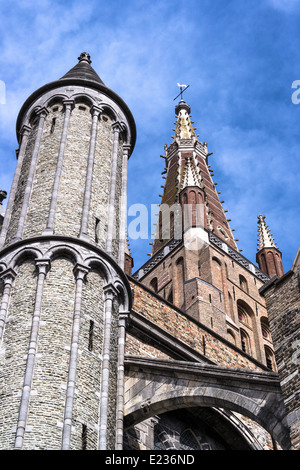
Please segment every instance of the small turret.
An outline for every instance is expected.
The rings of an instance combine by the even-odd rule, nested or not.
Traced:
[[[261,270],[271,278],[275,276],[280,277],[284,274],[281,253],[278,248],[271,233],[269,228],[266,224],[265,220],[265,216],[259,215],[258,218],[258,251],[256,256],[256,260]]]

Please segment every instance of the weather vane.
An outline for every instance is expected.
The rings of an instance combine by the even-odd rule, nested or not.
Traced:
[[[185,90],[186,92],[186,90],[190,85],[181,84],[177,83],[178,87],[180,87],[180,92],[173,100],[173,101],[177,99],[180,95],[181,97],[181,101],[182,99],[182,95]]]

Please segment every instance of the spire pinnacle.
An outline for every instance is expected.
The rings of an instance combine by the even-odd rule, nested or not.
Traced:
[[[62,79],[83,80],[96,82],[100,84],[104,85],[103,81],[100,78],[91,65],[91,61],[90,56],[87,52],[82,52],[78,58],[79,62],[62,77],[60,78]]]
[[[182,179],[181,190],[187,187],[193,187],[195,186],[202,187],[202,182],[200,172],[195,161],[194,157],[190,156],[192,157],[187,157],[185,161],[185,165],[183,165],[182,174]]]
[[[277,249],[274,239],[271,233],[270,232],[269,228],[266,224],[265,220],[265,216],[259,215],[258,218],[258,248],[257,250],[259,251],[264,248],[275,248]]]
[[[176,126],[174,140],[177,138],[182,139],[189,139],[193,137],[197,137],[195,131],[196,130],[193,126],[193,124],[190,118],[190,114],[191,110],[189,105],[183,100],[181,100],[175,108],[175,112],[177,116]]]
[[[90,65],[92,61],[90,59],[90,55],[86,52],[82,52],[78,58],[79,62],[84,61],[88,62]]]

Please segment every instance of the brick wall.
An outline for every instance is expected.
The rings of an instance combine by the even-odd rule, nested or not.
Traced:
[[[198,322],[188,315],[173,307],[131,278],[131,286],[134,292],[134,300],[133,309],[188,346],[194,349],[201,354],[205,355],[207,359],[219,365],[228,367],[252,369],[253,370],[264,370],[264,366],[253,360],[237,348],[205,326]],[[156,350],[160,351],[159,344],[154,349],[152,344],[149,348],[145,343],[142,348],[141,344],[132,337],[127,347],[126,353],[147,355],[157,357],[162,357]],[[203,344],[203,338],[205,341],[205,351]]]
[[[28,179],[28,175],[31,161],[31,158],[33,150],[37,132],[37,123],[33,123],[29,136],[21,171],[21,175],[18,182],[16,194],[14,200],[11,219],[6,238],[6,244],[10,243],[16,234],[20,214],[26,185]]]
[[[264,284],[257,277],[234,261],[225,253],[210,245],[205,245],[198,251],[185,249],[182,244],[153,268],[141,281],[146,286],[153,289],[152,283],[153,279],[157,278],[157,293],[168,301],[171,292],[174,305],[187,313],[202,324],[214,331],[225,339],[230,341],[238,347],[242,348],[241,337],[241,332],[247,336],[248,342],[246,352],[263,364],[267,365],[265,347],[272,355],[272,369],[276,371],[276,363],[274,357],[271,335],[263,336],[261,323],[262,319],[268,324],[265,300],[259,293],[259,288]],[[238,313],[238,305],[245,307],[247,315],[241,319]],[[181,258],[184,269],[183,275],[179,268],[179,262]],[[182,286],[182,281],[184,287],[182,295]],[[247,283],[242,282],[243,278]]]
[[[293,271],[289,271],[285,276],[265,287],[262,292],[265,297],[268,310],[271,332],[275,349],[275,353],[278,366],[278,372],[287,413],[287,420],[290,427],[292,444],[295,450],[300,450],[300,416],[299,399],[300,381],[299,376],[300,354],[300,332],[299,325],[300,309],[299,305],[300,295],[300,287],[299,280],[298,267]]]

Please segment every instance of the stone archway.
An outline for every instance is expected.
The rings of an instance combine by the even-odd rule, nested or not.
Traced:
[[[132,358],[127,357],[125,365],[127,373],[125,384],[125,429],[155,415],[176,409],[203,406],[225,408],[242,414],[252,419],[265,428],[279,443],[283,449],[290,449],[290,437],[288,428],[285,421],[285,412],[278,380],[276,373],[247,370],[232,369],[206,364],[178,361],[142,358],[138,357]]]

